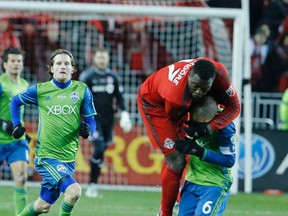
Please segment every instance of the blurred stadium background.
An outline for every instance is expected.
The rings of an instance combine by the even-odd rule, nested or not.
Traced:
[[[132,186],[144,187],[148,186],[159,190],[162,155],[154,151],[151,147],[137,109],[135,95],[140,84],[152,73],[162,67],[179,60],[203,56],[207,56],[224,64],[230,72],[236,71],[234,62],[238,57],[238,66],[243,67],[245,50],[240,47],[237,58],[234,50],[239,44],[237,40],[243,40],[239,33],[235,39],[235,18],[224,14],[216,16],[212,8],[214,1],[193,0],[189,1],[169,0],[115,0],[81,1],[60,0],[56,1],[0,1],[0,36],[5,42],[0,44],[1,56],[5,45],[9,43],[25,50],[26,54],[25,70],[23,75],[31,84],[50,79],[45,70],[51,50],[61,47],[70,50],[75,57],[78,71],[73,79],[77,79],[82,70],[89,66],[94,49],[98,46],[104,46],[109,50],[111,58],[109,66],[119,74],[125,93],[126,105],[129,109],[133,123],[133,130],[128,134],[123,134],[117,123],[115,130],[115,140],[106,153],[105,166],[100,181],[101,185]],[[253,130],[252,167],[253,188],[251,192],[262,192],[267,189],[285,191],[288,178],[285,176],[286,160],[286,152],[281,151],[285,139],[287,145],[287,132],[280,131],[281,125],[279,114],[279,108],[282,92],[251,92],[251,126]],[[38,112],[34,107],[27,107],[25,115],[25,119],[29,133],[33,139],[31,143],[31,159],[29,171],[29,182],[37,182],[41,180],[39,176],[34,169],[32,161],[36,139]],[[76,179],[83,184],[88,183],[89,157],[92,150],[89,142],[80,139],[80,150],[77,158]],[[238,120],[241,131],[239,149],[239,161],[236,172],[239,176],[239,185],[235,191],[245,191],[245,162],[243,125],[245,120],[243,111]],[[211,14],[206,16],[195,15],[179,15],[164,13],[165,8],[211,8]],[[81,8],[86,3],[96,3],[114,11],[117,5],[127,6],[127,13],[118,6],[120,12],[91,12],[96,5],[87,6],[88,10],[78,11],[77,6]],[[138,10],[146,6],[152,6],[159,9],[159,15],[130,14],[129,10]],[[0,167],[0,178],[2,183],[11,182],[12,176],[9,168],[4,162]],[[245,102],[242,92],[242,73],[230,75],[238,89],[244,106]],[[235,0],[230,0],[225,11],[238,13],[241,7],[241,1]],[[253,135],[258,134],[261,138]]]

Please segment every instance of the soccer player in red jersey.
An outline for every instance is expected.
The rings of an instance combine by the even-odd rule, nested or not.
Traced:
[[[185,155],[179,152],[174,148],[175,140],[185,136],[196,137],[200,137],[211,133],[213,130],[220,129],[226,126],[238,116],[240,112],[240,102],[236,92],[229,78],[229,74],[227,70],[221,63],[213,61],[207,58],[199,58],[195,59],[182,60],[167,66],[159,70],[146,79],[139,89],[137,97],[138,107],[142,118],[147,130],[148,136],[154,148],[161,151],[165,157],[161,173],[162,192],[161,201],[161,207],[159,213],[160,216],[171,216],[174,204],[179,190],[181,177],[186,164]],[[203,123],[190,122],[187,128],[183,127],[183,124],[187,118],[187,114],[195,101],[199,100],[205,95],[212,95],[218,104],[223,104],[225,108],[222,112],[213,119],[209,124]]]

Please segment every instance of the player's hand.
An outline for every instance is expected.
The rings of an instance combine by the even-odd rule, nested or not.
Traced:
[[[186,122],[186,127],[184,127],[184,129],[188,136],[191,137],[196,138],[204,136],[210,134],[212,130],[209,124],[207,123],[201,123],[193,121],[188,121],[190,122]]]
[[[173,146],[177,149],[176,150],[182,153],[187,154],[194,155],[200,158],[203,156],[204,152],[204,148],[200,147],[196,142],[195,139],[179,139],[175,141],[175,145]]]
[[[7,121],[2,119],[0,119],[0,128],[4,131],[11,136],[13,131],[13,123],[11,121]]]
[[[12,135],[13,138],[17,139],[21,138],[24,134],[26,130],[24,127],[22,127],[21,123],[20,125],[16,125],[13,130]]]
[[[126,111],[122,111],[121,114],[120,119],[120,123],[119,121],[120,126],[125,133],[127,133],[131,131],[132,127],[132,125],[129,113]]]
[[[87,139],[89,137],[90,133],[90,128],[88,124],[84,122],[82,122],[80,123],[79,132],[79,136],[81,136],[85,139]]]

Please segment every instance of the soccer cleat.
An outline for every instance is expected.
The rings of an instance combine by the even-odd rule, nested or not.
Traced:
[[[89,185],[89,186],[86,191],[85,196],[89,198],[99,198],[99,199],[103,198],[102,194],[101,194],[98,192],[96,184],[93,184]]]

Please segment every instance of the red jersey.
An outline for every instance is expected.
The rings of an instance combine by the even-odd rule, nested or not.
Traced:
[[[182,119],[183,117],[188,111],[193,102],[188,85],[188,77],[196,61],[203,59],[211,61],[216,66],[216,77],[211,88],[207,94],[213,96],[217,102],[224,105],[225,109],[211,121],[210,125],[214,129],[220,129],[226,126],[238,116],[240,112],[240,102],[236,92],[229,78],[229,74],[226,68],[220,63],[211,60],[207,58],[194,59],[182,60],[161,69],[154,73],[144,81],[140,88],[139,93],[143,100],[151,106],[151,109],[147,110],[147,113],[153,115],[167,117],[176,122]]]

